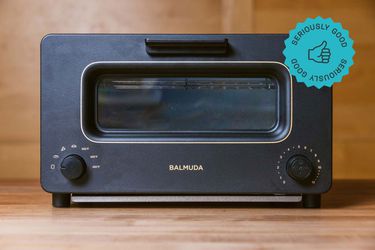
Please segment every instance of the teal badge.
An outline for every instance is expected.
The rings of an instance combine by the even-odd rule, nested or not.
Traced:
[[[286,47],[283,53],[285,57],[285,63],[289,68],[293,76],[295,76],[298,82],[303,82],[309,87],[313,86],[319,89],[324,86],[330,87],[335,83],[341,82],[343,76],[349,73],[350,66],[353,65],[353,57],[355,53],[353,46],[353,41],[349,36],[349,32],[341,27],[341,23],[336,23],[330,18],[324,19],[319,16],[314,19],[308,18],[302,23],[298,23],[295,29],[290,31],[289,38],[285,40]]]

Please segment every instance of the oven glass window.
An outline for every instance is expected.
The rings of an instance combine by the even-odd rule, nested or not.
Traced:
[[[106,131],[147,132],[187,133],[206,132],[266,132],[271,131],[276,127],[278,119],[278,88],[277,81],[271,78],[207,78],[129,78],[118,76],[106,76],[99,79],[97,84],[96,119],[99,128]]]

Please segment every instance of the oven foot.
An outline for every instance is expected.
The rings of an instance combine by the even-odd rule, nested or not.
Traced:
[[[304,209],[305,208],[320,208],[321,206],[321,194],[306,194],[302,196],[302,201]]]
[[[60,208],[70,207],[71,201],[71,195],[68,193],[53,193],[52,196],[52,203],[53,207]]]

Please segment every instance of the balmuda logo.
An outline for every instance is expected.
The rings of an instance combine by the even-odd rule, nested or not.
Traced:
[[[184,165],[172,164],[170,165],[169,166],[169,171],[202,171],[204,170],[203,166],[199,164],[189,165]]]

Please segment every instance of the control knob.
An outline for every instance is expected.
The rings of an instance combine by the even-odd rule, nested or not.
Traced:
[[[70,180],[74,180],[80,178],[86,171],[86,164],[83,158],[77,155],[72,155],[65,157],[61,163],[61,169],[60,167],[61,172],[64,176],[65,177]]]
[[[314,166],[311,160],[309,160],[306,156],[300,155],[295,155],[290,158],[287,162],[287,172],[290,177],[296,181],[301,183],[305,183],[312,179],[314,176]]]

